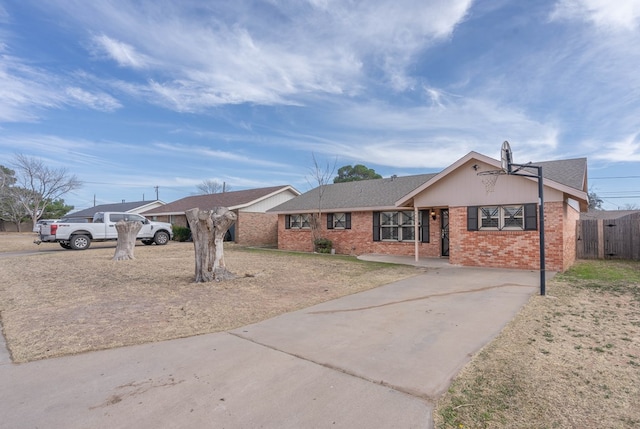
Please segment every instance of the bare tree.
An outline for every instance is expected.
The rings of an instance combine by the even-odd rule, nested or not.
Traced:
[[[111,260],[118,261],[135,259],[134,252],[137,235],[142,227],[142,223],[138,221],[127,221],[121,220],[116,223],[115,227],[118,235],[116,248],[114,256]]]
[[[29,213],[25,208],[21,202],[21,200],[25,200],[30,198],[30,192],[23,188],[11,187],[0,191],[3,195],[0,195],[0,219],[10,222],[15,224],[18,232],[22,232],[21,226],[23,222],[27,221],[29,217]]]
[[[317,186],[317,198],[318,204],[316,212],[311,214],[311,218],[309,220],[312,234],[313,248],[316,249],[316,242],[321,238],[321,218],[323,207],[323,198],[327,185],[331,183],[331,179],[334,175],[336,170],[337,158],[334,160],[333,164],[327,163],[323,166],[320,165],[314,153],[312,153],[313,166],[310,170],[310,177],[307,177],[307,182],[312,186]]]
[[[199,185],[197,185],[198,194],[203,195],[213,194],[227,192],[231,190],[231,187],[224,182],[220,183],[218,180],[207,179],[202,181]]]
[[[226,232],[237,219],[237,215],[225,207],[219,207],[212,210],[202,210],[198,208],[190,209],[185,212],[192,234],[195,253],[195,283],[232,279],[236,276],[227,270],[224,258],[223,240]]]
[[[17,186],[29,191],[13,195],[24,207],[35,224],[44,211],[45,207],[49,201],[54,201],[70,191],[80,188],[82,184],[75,175],[70,175],[65,168],[56,169],[46,166],[42,160],[20,154],[15,155],[14,167],[16,172]]]

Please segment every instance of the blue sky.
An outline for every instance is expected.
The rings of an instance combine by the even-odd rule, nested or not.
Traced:
[[[192,194],[205,178],[227,183],[233,190],[289,184],[304,192],[312,186],[313,155],[322,166],[363,163],[384,176],[436,172],[473,150],[498,159],[502,141],[509,140],[517,163],[587,156],[589,164],[589,187],[605,200],[604,208],[613,209],[630,204],[640,206],[640,0],[557,0],[526,2],[515,0],[298,0],[170,1],[0,0],[0,164],[9,165],[14,153],[40,157],[53,167],[65,167],[85,183],[82,188],[63,198],[79,210],[96,204],[156,198],[169,202]]]

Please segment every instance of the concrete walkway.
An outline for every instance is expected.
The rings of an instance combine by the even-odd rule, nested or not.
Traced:
[[[0,363],[0,428],[62,427],[67,428],[201,428],[358,428],[362,427],[433,428],[431,412],[435,400],[446,390],[451,380],[473,354],[498,334],[537,289],[538,272],[466,268],[444,266],[431,268],[424,274],[365,292],[345,297],[228,332],[219,333],[21,364]]]

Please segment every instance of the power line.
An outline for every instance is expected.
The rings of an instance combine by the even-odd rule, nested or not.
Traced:
[[[640,176],[604,176],[602,177],[589,177],[589,180],[612,179],[636,179],[640,178]]]

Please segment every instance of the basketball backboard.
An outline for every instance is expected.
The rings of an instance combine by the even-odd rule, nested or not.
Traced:
[[[501,169],[508,173],[511,173],[511,165],[513,161],[510,145],[508,141],[504,141],[502,145],[501,152]]]

